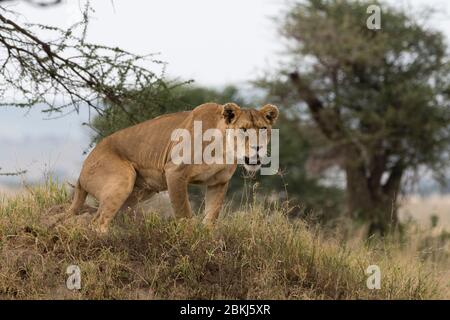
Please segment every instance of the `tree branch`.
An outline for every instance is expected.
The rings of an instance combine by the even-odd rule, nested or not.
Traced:
[[[331,110],[327,110],[322,103],[311,89],[301,78],[297,72],[294,72],[289,75],[291,81],[294,85],[298,94],[303,101],[307,104],[310,111],[314,119],[318,126],[326,137],[332,141],[336,141],[344,137],[342,126],[339,122],[337,114]],[[331,112],[334,114],[329,114]]]
[[[22,175],[28,172],[26,171],[28,170],[22,170],[14,172],[1,172],[2,168],[0,166],[0,176],[17,176]]]
[[[25,2],[36,6],[43,7],[48,7],[56,5],[62,3],[62,0],[57,0],[43,1],[25,0],[24,0]],[[0,0],[0,2],[10,2],[15,1],[17,0]]]
[[[394,196],[398,191],[399,189],[402,177],[403,177],[404,169],[403,161],[401,160],[400,160],[395,163],[395,165],[391,168],[389,177],[385,184],[383,186],[383,190],[384,194],[389,196],[390,197]]]
[[[139,62],[144,60],[149,56],[141,56],[132,54],[121,49],[86,43],[84,38],[88,17],[89,4],[83,13],[83,21],[78,23],[66,30],[48,26],[30,24],[26,29],[7,17],[11,12],[0,7],[0,48],[6,54],[2,57],[0,50],[0,92],[12,93],[16,101],[8,102],[4,98],[0,105],[11,105],[21,107],[31,107],[37,103],[43,103],[50,107],[47,111],[60,111],[64,108],[71,106],[77,111],[81,104],[87,105],[101,115],[105,101],[113,104],[122,110],[133,123],[139,122],[135,116],[125,108],[134,90],[148,87],[160,80],[154,73],[139,65]],[[33,27],[50,30],[58,35],[57,41],[43,41],[31,31]],[[60,105],[55,105],[54,97],[58,95],[66,96],[70,99],[70,103],[65,102]],[[81,38],[75,36],[75,27],[83,27]],[[161,61],[151,60],[151,62],[164,65]],[[19,92],[23,97],[17,97]]]

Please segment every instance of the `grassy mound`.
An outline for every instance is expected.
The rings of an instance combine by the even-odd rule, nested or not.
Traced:
[[[199,217],[189,221],[178,221],[163,219],[156,213],[145,213],[144,221],[122,213],[117,217],[110,233],[100,237],[85,226],[61,224],[50,228],[45,222],[52,211],[48,209],[55,206],[67,207],[69,201],[67,191],[49,182],[47,186],[31,190],[26,194],[0,201],[0,298],[13,299],[23,298],[28,299],[54,298],[67,299],[241,299],[417,299],[444,298],[448,288],[442,287],[438,272],[412,257],[397,260],[396,253],[378,246],[376,250],[364,245],[352,246],[334,239],[324,238],[321,232],[300,221],[291,221],[279,210],[254,207],[242,212],[225,213],[213,230],[202,227]],[[364,274],[369,265],[378,265],[381,271],[381,290],[369,290],[366,285],[368,275]],[[77,265],[81,271],[81,290],[70,291],[66,287],[68,265]]]

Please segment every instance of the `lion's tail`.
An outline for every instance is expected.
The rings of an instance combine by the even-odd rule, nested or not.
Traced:
[[[84,204],[87,196],[87,193],[82,187],[79,180],[78,180],[75,187],[74,192],[72,203],[69,209],[69,214],[78,214],[80,210]]]

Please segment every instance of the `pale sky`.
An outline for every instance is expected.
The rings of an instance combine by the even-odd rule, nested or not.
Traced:
[[[280,48],[274,24],[270,18],[276,15],[287,1],[283,0],[150,0],[143,1],[106,0],[91,0],[94,11],[87,37],[90,42],[120,47],[139,54],[160,53],[161,60],[168,62],[168,74],[195,80],[203,84],[216,85],[245,81],[252,78],[258,70],[262,70],[267,62]],[[30,21],[66,27],[80,20],[80,10],[85,0],[66,0],[66,4],[49,9],[36,8],[26,4],[15,5],[15,9],[20,12]]]
[[[269,69],[269,66],[276,66],[282,50],[276,31],[276,25],[271,18],[276,17],[288,1],[282,0],[150,0],[144,1],[106,0],[92,0],[94,11],[88,34],[88,41],[118,47],[140,54],[160,53],[158,58],[168,63],[167,71],[168,75],[193,80],[200,84],[219,87],[228,84],[238,85],[255,78],[258,74]],[[5,170],[12,170],[18,168],[31,170],[25,179],[34,180],[41,177],[46,170],[50,169],[73,179],[79,171],[83,158],[82,152],[87,147],[89,139],[86,131],[81,128],[81,122],[85,120],[85,115],[77,116],[72,115],[59,120],[43,120],[43,115],[36,110],[27,115],[21,111],[13,109],[0,109],[0,166]],[[67,0],[65,4],[49,9],[39,9],[23,3],[9,4],[10,8],[21,13],[26,21],[66,27],[79,20],[82,0]],[[450,2],[443,0],[388,1],[390,2],[415,8],[425,4],[432,6],[442,12],[449,12]],[[450,36],[450,19],[442,15],[430,23]],[[11,179],[0,177],[0,184],[13,181]]]

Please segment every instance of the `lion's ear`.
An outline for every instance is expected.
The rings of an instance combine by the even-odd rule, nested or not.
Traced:
[[[278,117],[279,113],[279,111],[277,107],[274,105],[268,104],[264,106],[259,110],[259,111],[272,126],[276,121]]]
[[[226,123],[229,124],[233,123],[237,118],[238,117],[240,112],[241,112],[240,108],[237,104],[233,103],[228,103],[224,105],[223,104],[223,109],[222,114],[224,118]]]

